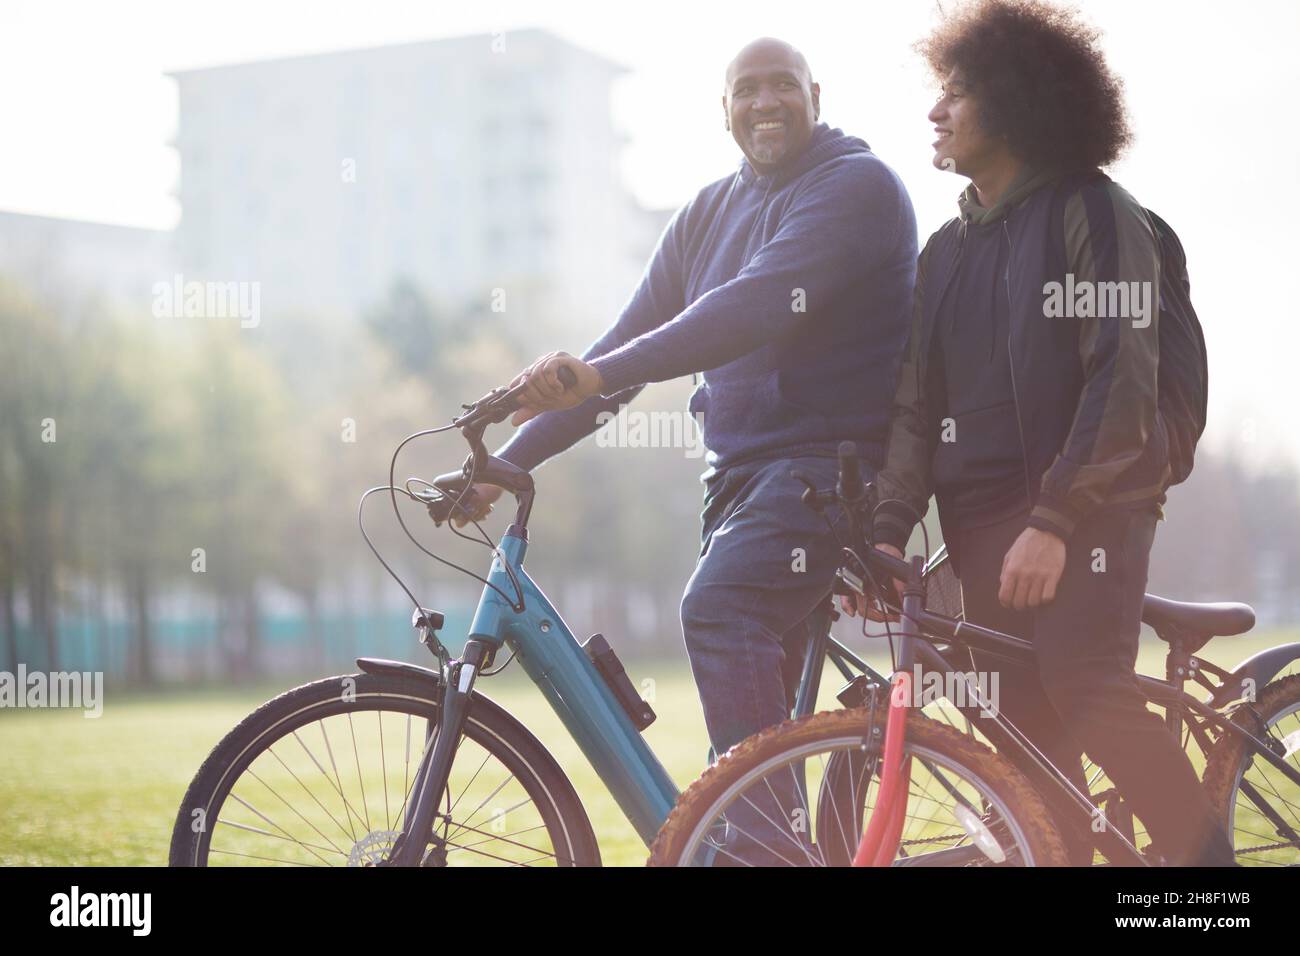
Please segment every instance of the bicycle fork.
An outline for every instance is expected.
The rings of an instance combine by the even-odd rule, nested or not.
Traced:
[[[907,710],[912,695],[910,675],[901,670],[894,675],[887,716],[880,783],[875,808],[853,860],[854,867],[891,865],[896,855],[904,823],[908,796],[911,758],[902,756]]]
[[[465,646],[462,659],[450,662],[444,669],[443,693],[438,716],[437,735],[432,747],[426,746],[418,768],[401,831],[384,865],[397,867],[420,866],[430,837],[439,799],[447,784],[452,763],[461,740],[474,684],[483,662],[493,650],[481,641],[468,641]]]
[[[898,667],[892,679],[881,767],[880,781],[875,808],[853,859],[853,867],[887,867],[893,864],[901,840],[910,789],[911,758],[903,755],[908,710],[912,701],[911,668],[914,661],[914,640],[918,632],[916,621],[923,609],[924,593],[922,584],[923,562],[919,557],[912,557],[911,562],[912,573],[903,592]]]

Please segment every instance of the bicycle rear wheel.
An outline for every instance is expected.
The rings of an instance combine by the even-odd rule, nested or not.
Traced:
[[[298,687],[263,705],[231,731],[212,751],[188,789],[175,821],[170,853],[172,866],[241,865],[367,866],[383,862],[400,830],[421,755],[438,735],[437,683],[411,676],[360,674],[326,679]],[[471,700],[463,736],[437,809],[424,860],[426,866],[497,865],[600,865],[599,850],[589,821],[568,779],[533,735],[500,707],[476,692]]]
[[[848,866],[874,806],[880,758],[864,745],[870,731],[866,709],[822,712],[773,727],[738,744],[683,794],[653,843],[649,864],[653,866]],[[909,718],[904,753],[912,758],[908,802],[902,842],[894,865],[951,866],[979,865],[1066,866],[1066,852],[1041,797],[1004,758],[953,728],[913,713]]]
[[[1300,866],[1300,789],[1270,764],[1256,756],[1240,738],[1231,734],[1212,746],[1202,782],[1213,805],[1220,814],[1234,847],[1237,862],[1243,865],[1276,866]],[[1296,747],[1300,726],[1300,673],[1267,683],[1254,704],[1240,710],[1234,718],[1259,738],[1270,741],[1280,755],[1286,752],[1289,743],[1293,752],[1286,760],[1292,768],[1300,769],[1300,752]]]

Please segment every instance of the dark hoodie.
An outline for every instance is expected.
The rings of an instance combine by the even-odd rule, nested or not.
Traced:
[[[603,376],[606,392],[573,409],[546,413],[524,425],[497,454],[528,470],[596,430],[598,415],[631,400],[645,384],[704,371],[689,407],[701,422],[708,463],[716,471],[747,460],[832,452],[839,441],[855,441],[868,461],[880,459],[898,361],[906,337],[917,253],[914,211],[900,179],[859,140],[819,123],[806,150],[771,175],[759,175],[744,161],[736,173],[709,185],[673,216],[639,284],[615,325],[582,354]]]

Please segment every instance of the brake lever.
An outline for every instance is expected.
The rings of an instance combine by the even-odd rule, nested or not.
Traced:
[[[824,492],[818,491],[815,483],[808,475],[799,469],[792,469],[789,474],[791,478],[800,482],[805,485],[805,489],[801,494],[801,502],[818,514],[823,514],[827,506],[836,502],[836,496],[834,491]]]
[[[476,493],[472,486],[459,495],[442,494],[439,498],[424,497],[429,516],[437,527],[450,520],[454,512],[460,512],[467,518],[475,512]]]
[[[878,585],[873,578],[861,576],[854,570],[843,564],[836,572],[831,592],[836,595],[857,596],[873,599],[889,613],[896,614],[899,610],[898,601],[892,587]],[[856,554],[852,560],[857,563]]]
[[[866,585],[862,578],[846,568],[842,566],[836,572],[831,593],[844,596],[865,595]]]
[[[445,522],[449,520],[454,499],[445,495],[434,496],[420,496],[425,503],[427,511],[435,526],[440,527]]]
[[[814,502],[815,497],[817,493],[815,484],[805,473],[798,469],[792,469],[789,474],[791,478],[800,482],[805,485],[805,489],[801,494],[801,501],[813,510],[820,513],[822,509]]]
[[[478,425],[482,427],[499,422],[509,415],[511,410],[507,408],[495,410],[491,407],[508,394],[508,389],[504,387],[498,387],[473,403],[467,405],[462,402],[462,414],[454,418],[452,424],[461,427]]]
[[[437,528],[450,519],[455,511],[469,516],[475,512],[476,493],[472,485],[468,484],[470,473],[470,463],[468,459],[459,474],[454,472],[439,476],[424,484],[427,486],[411,495],[425,505],[429,515]]]

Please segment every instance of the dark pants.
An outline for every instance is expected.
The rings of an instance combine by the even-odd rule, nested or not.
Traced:
[[[1084,519],[1068,542],[1065,568],[1054,601],[1037,609],[1018,612],[1001,606],[997,597],[1003,557],[1026,525],[1024,514],[992,526],[958,533],[954,558],[962,585],[964,612],[968,621],[1033,641],[1038,671],[1014,668],[999,659],[976,653],[977,670],[1000,669],[1000,711],[1086,793],[1080,760],[1083,751],[1102,767],[1144,825],[1158,850],[1172,865],[1231,865],[1233,850],[1180,743],[1147,705],[1134,677],[1142,608],[1156,517],[1153,512],[1103,509]],[[1055,808],[1075,864],[1091,863],[1090,822],[1078,808]]]
[[[836,459],[807,457],[737,465],[713,476],[706,486],[701,556],[682,599],[681,618],[687,651],[701,701],[713,752],[720,755],[745,738],[789,717],[811,633],[830,629],[828,594],[839,562],[839,549],[824,520],[799,500],[805,486],[789,475],[796,468],[807,474],[821,490],[833,487],[839,470]]]

